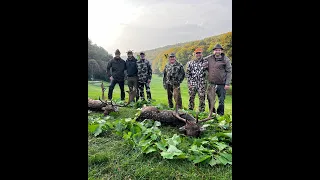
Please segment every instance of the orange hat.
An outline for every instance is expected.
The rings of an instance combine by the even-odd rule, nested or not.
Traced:
[[[202,48],[196,48],[194,52],[196,53],[199,52],[203,52]]]

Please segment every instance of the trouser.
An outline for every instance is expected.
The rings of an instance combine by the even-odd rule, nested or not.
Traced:
[[[189,88],[189,110],[193,110],[194,108],[194,100],[197,92],[198,92],[199,100],[199,110],[200,112],[204,112],[205,110],[205,94],[206,90],[205,86],[203,87],[193,87]]]
[[[144,95],[144,86],[146,89],[147,99],[150,100],[151,100],[151,95],[149,82],[148,84],[147,82],[145,83],[138,82],[138,86],[139,98],[140,96],[141,100],[145,100]]]
[[[112,100],[112,96],[115,85],[118,84],[120,88],[121,94],[121,100],[125,100],[124,84],[124,81],[118,81],[113,79],[111,82],[110,87],[109,85],[108,98],[110,100]]]
[[[224,88],[225,85],[221,85],[209,84],[207,97],[209,106],[209,110],[210,109],[212,104],[214,106],[216,101],[215,100],[216,94],[218,95],[219,101],[219,105],[217,109],[217,114],[222,115],[224,115],[224,102],[226,94],[226,90]],[[216,109],[213,106],[214,110]]]
[[[132,91],[136,91],[136,100],[137,102],[139,98],[138,89],[138,81],[137,83],[138,77],[136,76],[132,77],[128,77],[127,82],[128,80],[128,85],[130,93]]]
[[[173,106],[172,98],[173,96],[176,104],[176,108],[181,109],[182,107],[182,101],[180,89],[180,84],[176,85],[167,85],[167,95],[169,107],[172,108]]]

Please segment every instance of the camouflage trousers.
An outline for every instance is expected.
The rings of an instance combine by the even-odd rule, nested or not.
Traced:
[[[138,82],[138,88],[139,98],[140,96],[141,100],[145,100],[144,93],[144,86],[146,89],[147,98],[150,102],[151,99],[151,97],[150,84],[148,83],[142,83]]]
[[[203,87],[193,87],[189,88],[189,110],[193,110],[194,108],[194,104],[195,104],[194,100],[195,100],[196,93],[198,93],[199,101],[199,110],[200,112],[204,112],[205,110],[205,100],[206,90],[206,86],[201,86]]]
[[[127,81],[128,83],[129,90],[130,92],[133,91],[138,91],[138,81],[137,83],[138,77],[136,76],[134,77],[128,77]],[[139,95],[140,94],[136,93],[136,102],[139,98]]]
[[[226,90],[224,88],[225,85],[217,85],[209,83],[208,89],[207,96],[209,106],[209,110],[213,105],[213,112],[215,113],[216,111],[214,105],[215,107],[216,99],[216,94],[218,95],[219,101],[219,105],[217,109],[217,114],[222,115],[224,115],[224,103],[226,94]]]
[[[167,84],[167,95],[169,107],[172,108],[173,106],[172,97],[174,97],[174,100],[176,104],[176,108],[181,109],[182,107],[182,101],[180,89],[180,84],[176,85],[171,85]]]

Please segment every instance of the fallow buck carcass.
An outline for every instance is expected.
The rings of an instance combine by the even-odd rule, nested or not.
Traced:
[[[151,106],[146,106],[141,109],[141,113],[137,119],[137,121],[142,121],[146,119],[150,119],[161,122],[161,123],[165,125],[178,126],[183,126],[178,129],[185,134],[185,135],[195,137],[199,137],[201,132],[205,130],[205,129],[200,123],[208,121],[213,119],[216,117],[216,113],[213,113],[213,110],[214,106],[211,107],[209,115],[206,119],[198,120],[198,112],[196,118],[195,118],[191,115],[185,112],[179,112],[176,101],[179,98],[175,97],[178,95],[176,88],[173,91],[174,101],[175,99],[176,110],[175,111],[169,110],[160,110],[155,107]]]

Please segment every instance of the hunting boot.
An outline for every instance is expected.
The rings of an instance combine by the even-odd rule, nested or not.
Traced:
[[[219,105],[217,109],[217,114],[219,114],[221,116],[225,115],[224,114],[224,105]]]

